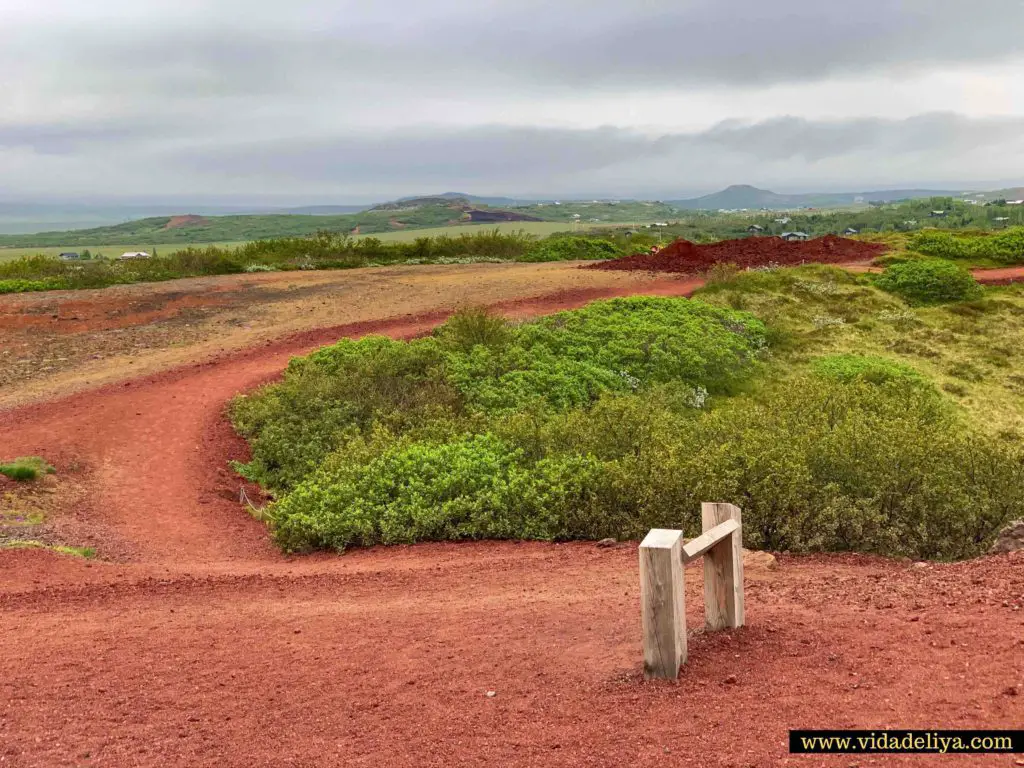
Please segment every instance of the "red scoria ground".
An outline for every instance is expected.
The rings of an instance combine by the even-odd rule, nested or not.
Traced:
[[[864,242],[830,235],[802,242],[789,242],[777,237],[750,237],[699,245],[680,238],[655,254],[645,253],[589,265],[587,269],[689,273],[694,274],[704,272],[717,264],[733,264],[741,268],[774,265],[788,266],[806,263],[845,264],[869,261],[887,248],[884,244]]]
[[[700,568],[687,570],[691,660],[677,684],[642,680],[636,544],[600,550],[591,544],[479,543],[387,548],[290,559],[274,551],[263,527],[237,504],[238,483],[225,464],[246,452],[222,416],[228,398],[277,374],[291,356],[340,336],[378,332],[404,337],[423,332],[445,316],[440,312],[323,330],[194,365],[0,413],[1,455],[44,455],[81,484],[83,496],[66,515],[101,533],[108,562],[90,562],[36,551],[0,552],[0,766],[625,766],[1012,766],[1014,757],[790,756],[786,747],[789,728],[1012,728],[1024,721],[1024,556],[1006,555],[957,564],[921,566],[867,557],[780,557],[776,568],[749,563],[746,588],[747,628],[708,635],[702,633]],[[502,306],[517,317],[574,306],[594,296],[565,295]],[[700,283],[678,283],[680,294]]]

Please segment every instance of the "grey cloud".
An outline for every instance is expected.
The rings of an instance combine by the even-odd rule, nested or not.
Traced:
[[[716,162],[727,168],[745,163],[753,176],[762,164],[789,163],[801,171],[821,162],[842,163],[845,159],[862,166],[865,155],[879,166],[905,155],[943,157],[1020,145],[1018,137],[1024,132],[1024,117],[977,119],[943,113],[921,115],[905,120],[862,119],[843,121],[810,121],[792,116],[744,124],[729,121],[700,132],[647,135],[623,129],[566,130],[493,126],[468,129],[421,129],[417,131],[325,138],[303,142],[283,141],[221,146],[182,156],[180,161],[217,173],[260,178],[281,178],[340,183],[369,179],[384,183],[445,186],[463,182],[497,186],[577,177],[634,164],[660,164],[663,183],[675,172]],[[650,172],[646,167],[634,174],[634,184]],[[928,160],[923,160],[919,171],[927,173]],[[963,178],[971,177],[971,168],[963,167]]]
[[[589,88],[675,88],[686,85],[759,85],[978,62],[993,62],[1024,55],[1020,32],[1024,27],[1024,3],[1019,0],[983,0],[942,5],[927,0],[863,0],[857,3],[809,3],[804,0],[721,2],[717,0],[655,1],[638,5],[611,1],[483,3],[468,9],[461,3],[374,3],[357,10],[325,0],[306,0],[284,6],[255,3],[245,10],[231,4],[190,21],[180,18],[129,27],[78,29],[56,27],[47,47],[28,52],[30,57],[62,62],[69,82],[149,92],[173,100],[229,95],[262,95],[314,87],[328,90],[376,84],[383,99],[389,88],[471,92],[518,84],[540,89]]]

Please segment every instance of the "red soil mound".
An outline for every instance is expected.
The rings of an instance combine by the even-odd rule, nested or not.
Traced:
[[[699,245],[680,239],[655,254],[644,253],[586,266],[591,269],[691,273],[703,272],[719,263],[731,263],[743,268],[772,264],[793,265],[810,262],[817,263],[848,263],[869,260],[886,249],[886,245],[842,238],[834,235],[826,236],[803,242],[788,242],[776,237],[752,237]]]
[[[172,229],[198,225],[207,223],[207,218],[196,215],[180,215],[171,217],[163,229]]]

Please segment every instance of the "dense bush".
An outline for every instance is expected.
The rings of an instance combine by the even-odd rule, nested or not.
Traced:
[[[0,280],[0,294],[31,292],[40,291],[57,290],[66,287],[62,280],[58,278],[47,278],[37,280],[15,279],[10,279]]]
[[[879,287],[900,297],[912,304],[933,304],[963,301],[978,298],[981,294],[981,287],[967,270],[949,261],[938,259],[926,259],[890,265],[877,279],[876,283]]]
[[[343,341],[290,363],[283,381],[237,401],[233,410],[236,427],[252,441],[253,459],[243,470],[246,476],[274,489],[290,489],[333,451],[353,437],[381,429],[400,435],[421,430],[463,431],[522,409],[545,413],[587,406],[605,392],[632,392],[661,382],[676,381],[688,387],[695,399],[733,390],[749,371],[764,342],[765,326],[748,315],[688,300],[638,297],[594,303],[581,310],[565,312],[515,327],[477,312],[460,313],[429,338],[405,343],[377,337]]]
[[[519,257],[518,261],[531,262],[543,262],[573,260],[587,260],[610,259],[624,255],[624,251],[610,241],[591,237],[570,236],[550,237],[535,244],[526,253]]]
[[[736,502],[744,509],[746,546],[797,551],[856,551],[950,559],[979,554],[1004,521],[1024,514],[1024,502],[1015,490],[1024,479],[1024,460],[1018,443],[995,440],[976,432],[917,371],[887,358],[841,354],[817,358],[809,376],[797,376],[758,392],[706,399],[706,393],[737,393],[765,339],[765,328],[745,314],[671,298],[608,301],[513,328],[482,312],[463,312],[430,338],[405,343],[376,338],[342,342],[291,363],[283,381],[235,402],[234,421],[251,442],[254,460],[240,469],[275,493],[267,514],[279,545],[291,551],[437,539],[640,537],[654,526],[699,532],[699,502],[714,499]],[[766,274],[751,278],[778,283],[786,275]],[[861,290],[853,281],[844,290]]]
[[[915,234],[910,241],[909,247],[914,251],[933,257],[979,261],[989,260],[1007,264],[1015,264],[1024,263],[1024,227],[1013,227],[997,233],[974,232],[954,234],[946,231],[928,230]]]

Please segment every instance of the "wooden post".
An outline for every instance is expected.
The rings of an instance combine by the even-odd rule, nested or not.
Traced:
[[[705,606],[706,626],[709,631],[743,626],[745,622],[744,609],[741,528],[728,536],[706,552],[704,556]],[[728,520],[734,520],[742,526],[741,511],[736,505],[720,503],[702,503],[702,529],[707,531]]]
[[[686,661],[687,653],[685,619],[685,605],[682,558],[682,531],[652,528],[641,544],[639,550],[644,666],[645,678],[677,679],[681,665]]]

